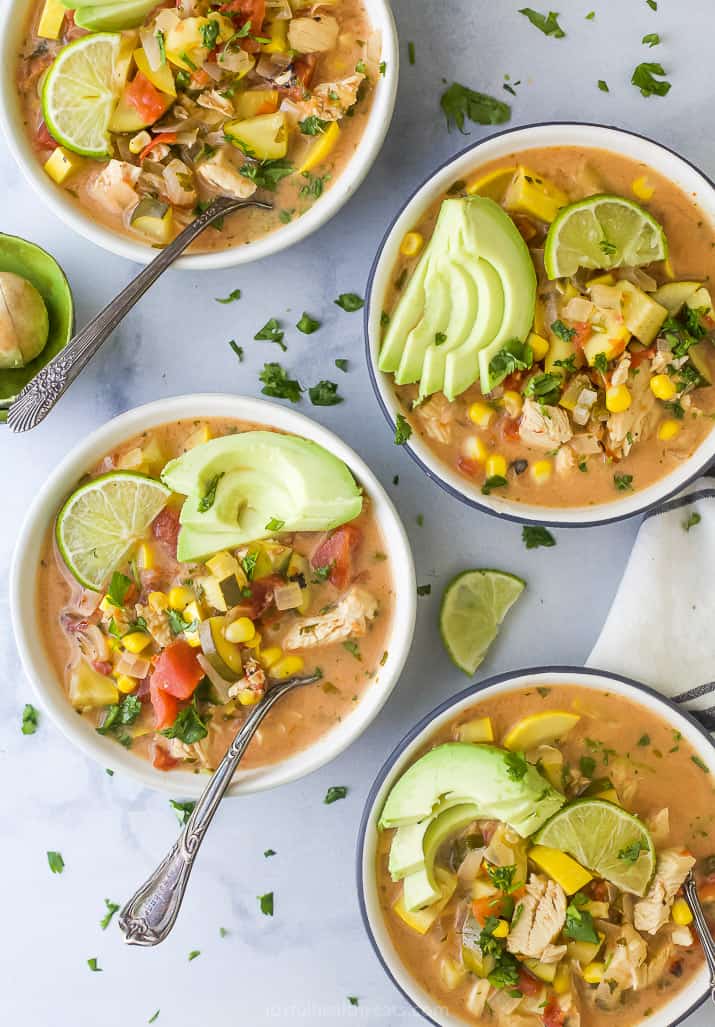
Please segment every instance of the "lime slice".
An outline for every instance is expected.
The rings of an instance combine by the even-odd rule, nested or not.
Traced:
[[[562,209],[551,225],[546,240],[544,258],[547,275],[551,279],[570,276],[581,267],[596,269],[609,269],[622,266],[635,267],[666,258],[668,254],[667,240],[662,226],[644,209],[634,202],[615,195],[600,194],[575,202]]]
[[[481,663],[496,635],[505,615],[522,592],[526,583],[516,576],[496,570],[485,569],[466,571],[456,577],[447,587],[444,594],[440,614],[440,630],[444,644],[454,663],[467,674],[473,674]]]
[[[586,799],[573,802],[554,815],[534,837],[535,843],[566,852],[584,866],[622,890],[641,896],[645,894],[655,869],[656,855],[652,839],[646,827],[639,819],[613,803],[599,799]]]
[[[112,150],[108,127],[109,121],[117,102],[115,67],[119,55],[122,37],[114,33],[96,33],[79,38],[62,49],[48,71],[42,92],[42,104],[43,118],[51,134],[58,142],[72,151],[89,157],[100,158],[109,156]]]
[[[171,492],[160,482],[140,474],[129,472],[112,472],[96,478],[79,488],[69,497],[58,516],[56,527],[57,544],[67,566],[75,578],[85,587],[98,591],[103,589],[112,573],[135,544],[144,537],[150,525],[166,504]]]

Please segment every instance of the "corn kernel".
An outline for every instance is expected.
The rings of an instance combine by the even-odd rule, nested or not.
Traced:
[[[277,646],[273,647],[268,647],[261,652],[261,662],[265,669],[269,669],[277,663],[283,657],[283,651],[280,647]]]
[[[261,699],[261,693],[250,689],[241,689],[238,693],[237,697],[240,704],[244,706],[248,706],[256,704]]]
[[[531,467],[531,475],[533,480],[538,484],[542,484],[547,481],[548,481],[552,473],[552,465],[551,461],[547,459],[543,459],[535,462]]]
[[[514,390],[506,390],[502,398],[504,407],[509,417],[516,418],[520,416],[523,408],[523,398],[521,394]]]
[[[693,921],[693,915],[686,901],[679,897],[674,903],[672,908],[671,915],[673,920],[677,925],[682,926],[690,925]]]
[[[487,478],[496,476],[505,477],[507,472],[507,463],[505,458],[500,454],[494,453],[489,456],[486,461],[485,468]]]
[[[257,654],[260,648],[262,637],[260,632],[256,631],[252,638],[246,640],[243,644],[248,648],[256,650]]]
[[[249,642],[254,638],[256,631],[253,621],[246,617],[240,617],[225,627],[224,632],[224,637],[229,641],[236,644]]]
[[[285,656],[275,663],[271,669],[271,677],[279,679],[285,679],[299,673],[304,668],[304,661],[301,656],[293,655]]]
[[[156,612],[160,612],[166,610],[169,604],[169,600],[166,594],[161,591],[152,591],[148,597],[148,605]]]
[[[149,543],[142,543],[139,547],[137,553],[137,562],[140,569],[149,570],[153,569],[155,565],[155,556],[153,548]]]
[[[545,358],[550,348],[550,344],[548,340],[534,332],[529,335],[527,342],[531,346],[535,360],[538,361]]]
[[[400,246],[400,252],[403,256],[412,257],[416,256],[421,250],[424,244],[424,239],[421,233],[413,231],[409,231],[404,237]]]
[[[132,654],[139,654],[151,643],[151,636],[147,633],[143,631],[136,631],[128,634],[124,635],[121,641],[124,648]]]
[[[559,995],[564,994],[570,990],[570,971],[568,967],[562,963],[558,967],[554,978],[553,985],[554,991]]]
[[[186,608],[195,598],[193,592],[188,588],[184,586],[175,586],[170,589],[168,596],[169,606],[173,609],[183,612]]]
[[[666,374],[657,374],[650,379],[650,388],[655,397],[664,401],[669,401],[673,399],[677,392],[677,387],[671,378]]]
[[[495,415],[495,411],[488,404],[481,402],[473,402],[468,409],[468,415],[471,421],[478,426],[486,428],[489,424]]]
[[[138,680],[127,675],[118,675],[115,682],[120,692],[124,694],[130,694],[138,687]]]
[[[509,934],[509,923],[504,919],[499,919],[492,932],[493,937],[504,938]]]
[[[478,463],[484,463],[488,456],[488,450],[486,445],[482,439],[477,436],[469,436],[464,439],[462,446],[462,454],[467,460]]]
[[[633,181],[631,185],[633,194],[641,201],[647,201],[651,199],[655,192],[655,188],[650,182],[646,176],[640,176]]]
[[[681,429],[681,423],[674,419],[665,419],[659,426],[657,433],[659,440],[664,441],[669,441],[676,437]]]
[[[631,405],[632,401],[632,397],[629,388],[624,384],[609,387],[606,391],[606,406],[608,410],[613,413],[618,413],[626,411]]]
[[[605,968],[605,964],[602,962],[596,962],[594,961],[585,966],[582,971],[584,980],[590,984],[599,984],[603,979]]]
[[[204,619],[198,604],[194,599],[183,609],[182,616],[184,621],[189,625],[196,621],[201,621]]]

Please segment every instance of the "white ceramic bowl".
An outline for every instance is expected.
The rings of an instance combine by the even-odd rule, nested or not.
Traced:
[[[192,270],[219,269],[252,262],[287,248],[310,235],[333,217],[360,186],[377,157],[390,124],[395,103],[399,69],[399,51],[396,26],[388,0],[363,0],[370,23],[381,35],[385,74],[380,76],[375,84],[372,106],[357,148],[333,186],[302,216],[253,242],[225,250],[182,257],[172,266]],[[146,264],[156,256],[156,248],[115,232],[96,221],[46,175],[33,151],[23,123],[15,80],[17,56],[20,49],[29,10],[39,0],[3,0],[0,22],[0,121],[3,136],[25,176],[51,210],[75,231],[99,246],[138,263]]]
[[[257,399],[220,394],[194,394],[165,399],[130,410],[101,427],[71,451],[43,485],[29,510],[17,542],[10,584],[10,603],[16,640],[24,668],[43,706],[69,740],[101,764],[127,773],[147,786],[173,795],[200,796],[207,779],[187,771],[163,772],[99,734],[86,719],[79,717],[71,706],[45,650],[38,640],[43,635],[38,619],[35,588],[42,543],[53,524],[56,513],[84,473],[117,444],[149,428],[183,418],[233,418],[270,426],[305,437],[323,446],[345,462],[369,496],[390,557],[395,596],[393,615],[386,647],[389,656],[355,710],[307,749],[271,766],[237,772],[228,794],[244,794],[277,786],[304,776],[333,759],[359,736],[379,712],[399,678],[413,639],[416,605],[415,571],[407,536],[393,504],[369,467],[337,436],[310,419],[280,405]]]
[[[440,1027],[465,1027],[465,1021],[450,1014],[419,983],[406,969],[396,953],[380,910],[375,870],[378,839],[377,820],[388,793],[395,782],[439,728],[468,707],[504,693],[528,687],[568,684],[609,692],[616,702],[619,696],[641,705],[677,729],[715,775],[715,743],[709,733],[688,714],[649,688],[630,679],[606,672],[561,666],[521,670],[493,677],[446,700],[424,718],[400,741],[379,772],[367,799],[358,835],[357,856],[357,881],[359,902],[365,928],[377,956],[387,974],[409,1003],[431,1023]],[[704,965],[690,984],[642,1022],[650,1027],[673,1027],[704,1001],[708,994],[708,973]]]
[[[386,294],[403,236],[418,223],[423,214],[454,182],[465,178],[480,165],[518,151],[551,146],[579,146],[610,150],[645,163],[668,178],[698,202],[703,212],[715,223],[715,185],[691,163],[664,146],[637,134],[605,126],[577,123],[547,123],[528,126],[495,134],[467,148],[441,166],[405,203],[389,227],[374,262],[369,279],[365,312],[365,330],[369,369],[378,400],[393,431],[397,414],[401,409],[394,392],[392,375],[383,374],[377,368],[381,331],[380,320]],[[411,455],[432,480],[467,505],[511,519],[563,526],[585,526],[610,522],[637,514],[657,505],[702,473],[715,457],[715,434],[714,430],[690,458],[657,482],[636,492],[617,495],[609,503],[567,508],[557,508],[511,502],[501,494],[482,495],[480,489],[438,459],[425,443],[414,433],[406,446]]]

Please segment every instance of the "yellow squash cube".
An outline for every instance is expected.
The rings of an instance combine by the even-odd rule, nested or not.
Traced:
[[[84,158],[67,150],[61,146],[57,146],[43,167],[45,171],[57,184],[62,184],[68,180],[71,176],[81,168],[84,162]]]
[[[510,212],[527,214],[547,223],[552,223],[560,209],[569,203],[568,195],[547,179],[523,166],[518,166],[504,197],[504,206]]]
[[[38,26],[37,35],[43,38],[50,39],[56,39],[59,37],[63,22],[67,9],[61,2],[61,0],[45,0],[45,2],[40,20]]]
[[[571,895],[577,892],[592,880],[592,874],[569,856],[559,850],[544,846],[536,845],[530,849],[528,854],[530,859],[563,888],[567,895]]]

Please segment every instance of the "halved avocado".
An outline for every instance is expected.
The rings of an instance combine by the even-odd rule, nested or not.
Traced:
[[[407,910],[418,909],[430,904],[438,899],[440,890],[435,877],[435,862],[438,850],[447,839],[460,831],[476,820],[480,812],[478,806],[469,803],[451,807],[431,821],[424,835],[423,842],[423,866],[404,877],[403,886],[404,905]]]
[[[215,616],[200,622],[199,627],[199,639],[203,653],[214,668],[222,677],[229,681],[236,681],[242,676],[242,663],[239,647],[225,638],[223,634],[223,628],[225,624],[225,616]]]

